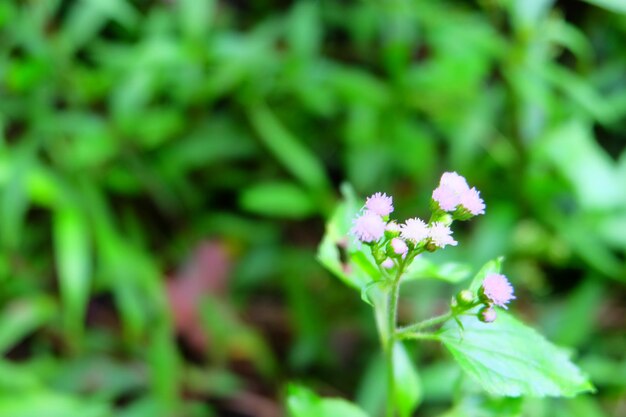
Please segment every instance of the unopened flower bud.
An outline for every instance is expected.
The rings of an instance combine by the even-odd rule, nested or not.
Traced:
[[[390,246],[394,255],[399,256],[405,256],[408,251],[408,247],[405,242],[405,241],[400,238],[395,238],[390,241]]]
[[[461,291],[456,295],[456,299],[459,305],[462,306],[466,307],[472,305],[474,301],[474,293],[471,291],[466,289]]]
[[[389,239],[391,239],[399,236],[401,232],[401,228],[395,221],[391,221],[386,225],[385,230],[385,237]]]
[[[388,258],[387,257],[381,264],[384,268],[389,269],[393,268],[395,264],[394,263],[392,259]]]
[[[485,323],[490,323],[495,321],[497,316],[495,309],[491,306],[485,306],[479,310],[478,315],[479,320]]]

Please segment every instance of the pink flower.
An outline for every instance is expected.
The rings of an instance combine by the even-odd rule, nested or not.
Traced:
[[[466,180],[455,172],[445,172],[442,176],[438,187],[433,191],[432,198],[438,203],[440,208],[445,211],[454,211],[461,202],[464,195],[466,195],[470,190]],[[467,198],[471,198],[470,194]]]
[[[485,205],[478,192],[474,186],[470,189],[465,178],[459,175],[455,172],[447,172],[442,175],[439,186],[433,191],[432,198],[439,206],[443,210],[449,212],[455,211],[459,205],[465,210],[465,213],[460,213],[459,219],[466,220],[471,217],[480,214],[484,214]]]
[[[385,229],[385,223],[380,216],[369,211],[365,211],[362,215],[355,219],[351,232],[356,237],[363,242],[371,242],[376,241],[383,237]]]
[[[456,246],[458,242],[451,236],[452,232],[450,228],[444,224],[439,222],[435,222],[428,228],[428,236],[431,240],[435,246],[442,248],[448,245]]]
[[[479,192],[474,186],[472,188],[463,193],[460,198],[460,205],[462,206],[473,215],[484,214],[485,205],[483,201],[480,197]]]
[[[437,202],[439,206],[442,210],[450,212],[455,210],[460,201],[460,196],[454,192],[451,188],[441,185],[435,189],[432,194],[432,199]]]
[[[450,189],[457,194],[461,194],[470,188],[469,187],[465,178],[455,172],[444,172],[440,180],[440,186],[444,186]]]
[[[405,255],[408,251],[408,247],[404,241],[399,238],[395,238],[390,241],[392,247],[395,254],[400,255]]]
[[[428,237],[428,228],[425,222],[418,218],[412,218],[407,220],[401,227],[401,236],[405,239],[409,240],[417,244]]]
[[[504,275],[496,273],[491,273],[484,278],[482,285],[482,291],[487,298],[494,304],[506,309],[507,309],[506,304],[516,298],[513,294],[513,287]]]
[[[387,216],[394,211],[393,202],[392,197],[387,195],[379,192],[367,198],[365,205],[366,209],[372,212],[381,216]]]

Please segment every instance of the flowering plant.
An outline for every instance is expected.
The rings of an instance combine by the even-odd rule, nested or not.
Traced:
[[[326,233],[319,247],[318,259],[340,279],[361,292],[361,298],[372,306],[383,352],[386,372],[386,417],[409,417],[420,402],[420,382],[415,366],[409,359],[404,343],[410,341],[438,341],[446,347],[463,370],[489,394],[504,396],[573,396],[585,391],[592,391],[593,387],[563,351],[549,342],[545,338],[504,311],[515,297],[513,287],[506,276],[501,273],[501,259],[490,261],[477,273],[469,285],[452,297],[447,312],[412,324],[398,326],[398,307],[401,283],[408,280],[435,277],[455,283],[465,278],[465,269],[458,266],[438,266],[428,261],[428,254],[458,244],[452,234],[451,226],[456,221],[466,221],[485,213],[485,205],[476,188],[470,188],[465,178],[453,172],[445,172],[433,193],[430,204],[431,215],[427,222],[416,217],[399,222],[390,218],[394,210],[392,197],[380,192],[367,198],[364,205],[360,205],[349,188],[343,188],[345,199],[327,225]],[[318,399],[311,402],[314,411],[304,405],[303,396],[310,400],[314,394],[291,386],[288,407],[293,416],[355,415],[364,416],[363,412],[354,405],[341,402],[342,412],[332,406],[339,400]]]

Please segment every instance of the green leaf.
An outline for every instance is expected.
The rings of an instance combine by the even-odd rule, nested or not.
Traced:
[[[371,254],[366,254],[369,248],[354,242],[348,234],[353,220],[358,212],[359,208],[354,191],[351,186],[344,184],[341,189],[344,199],[336,208],[326,226],[326,230],[318,249],[317,258],[325,267],[348,285],[360,291],[364,285],[378,277],[377,269],[371,258]],[[346,265],[341,258],[340,247],[346,250]]]
[[[626,14],[626,3],[622,0],[582,0],[587,2],[596,6],[601,7],[614,12],[618,13],[622,13]]]
[[[328,189],[329,182],[323,165],[313,153],[295,137],[266,105],[261,103],[257,103],[249,109],[249,116],[252,124],[258,133],[259,137],[265,145],[288,171],[304,185],[315,190],[324,191]]]
[[[310,390],[302,386],[294,384],[290,384],[287,389],[287,409],[290,417],[367,417],[367,414],[355,405],[345,400],[337,398],[322,398],[318,396]]]
[[[439,333],[440,339],[452,354],[463,370],[491,394],[507,396],[573,396],[586,391],[594,391],[594,387],[582,373],[569,359],[565,352],[548,341],[541,335],[503,311],[498,311],[497,321],[488,324],[480,322],[473,314],[460,317],[464,330],[454,321],[447,322]]]
[[[62,296],[64,307],[64,321],[69,334],[74,338],[79,338],[82,331],[89,294],[90,284],[91,262],[90,240],[88,234],[87,225],[83,215],[75,207],[63,207],[56,212],[54,218],[54,234],[55,252]]]
[[[626,201],[626,194],[625,189],[618,175],[617,168],[609,155],[598,143],[593,134],[591,126],[578,120],[573,120],[558,127],[550,132],[543,141],[539,153],[550,164],[570,183],[576,195],[580,207],[587,210],[608,210],[620,208]]]
[[[307,217],[315,213],[317,210],[316,204],[308,193],[296,184],[287,182],[271,182],[258,184],[243,190],[239,197],[239,204],[246,210],[263,215],[299,219]]]
[[[419,376],[415,368],[404,347],[401,343],[395,343],[393,351],[394,383],[394,400],[400,417],[410,417],[412,413],[422,400],[422,388]]]
[[[468,289],[475,293],[478,291],[484,279],[488,274],[495,273],[500,273],[502,263],[504,259],[502,256],[498,258],[490,261],[485,264],[474,277]]]
[[[11,348],[16,344],[24,337],[52,319],[56,307],[50,298],[41,296],[26,299],[14,300],[4,308],[0,317],[0,352],[5,352]]]
[[[40,416],[53,417],[107,417],[111,416],[108,406],[92,399],[88,399],[76,396],[70,396],[42,390],[30,393],[22,393],[18,395],[12,394],[0,394],[0,415],[4,416],[19,417],[36,417]]]

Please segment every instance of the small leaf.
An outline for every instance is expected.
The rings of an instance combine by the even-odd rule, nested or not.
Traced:
[[[287,391],[287,409],[290,417],[368,417],[367,414],[355,405],[345,400],[337,398],[321,398],[307,388],[293,384],[289,384]]]
[[[294,135],[286,127],[270,109],[265,103],[256,103],[256,105],[249,108],[248,111],[251,122],[261,140],[283,166],[288,171],[305,186],[315,190],[324,191],[328,189],[329,181],[322,163],[313,152]]]
[[[55,251],[63,303],[65,324],[70,336],[77,339],[81,338],[90,288],[91,258],[90,240],[86,222],[82,213],[74,207],[62,207],[55,213],[54,222]]]
[[[50,298],[42,296],[16,300],[5,306],[0,317],[0,352],[4,353],[14,346],[26,336],[52,319],[55,311],[55,306],[53,302]]]
[[[396,407],[399,412],[400,417],[410,417],[415,409],[421,401],[422,397],[422,388],[419,376],[415,368],[404,347],[401,343],[396,343],[393,350],[394,382],[394,399]]]
[[[269,216],[291,218],[296,219],[305,218],[315,213],[317,209],[315,203],[308,193],[296,184],[288,182],[274,182],[270,183],[263,183],[252,186],[242,191],[239,198],[239,204],[246,210],[263,215]]]
[[[601,7],[614,12],[619,13],[626,14],[626,3],[622,0],[582,0],[587,2],[596,6]]]
[[[377,268],[371,259],[371,255],[365,252],[370,250],[363,245],[359,246],[349,235],[350,226],[359,209],[353,189],[350,185],[344,184],[341,189],[344,200],[337,206],[326,226],[326,230],[318,249],[317,258],[325,267],[348,285],[360,291],[363,286],[372,280],[379,277]],[[342,262],[339,247],[345,248],[348,255],[347,265]]]
[[[466,372],[487,391],[491,394],[516,397],[524,395],[535,396],[565,396],[570,397],[586,391],[594,391],[594,387],[575,365],[569,359],[565,352],[548,341],[541,335],[503,311],[498,311],[497,321],[488,324],[480,322],[474,315],[467,315],[460,318],[464,331],[453,321],[447,322],[439,333],[440,339],[462,368]]]
[[[484,279],[488,274],[495,273],[500,273],[502,263],[504,259],[502,256],[498,258],[490,261],[485,264],[474,277],[468,289],[475,293],[478,291]]]

